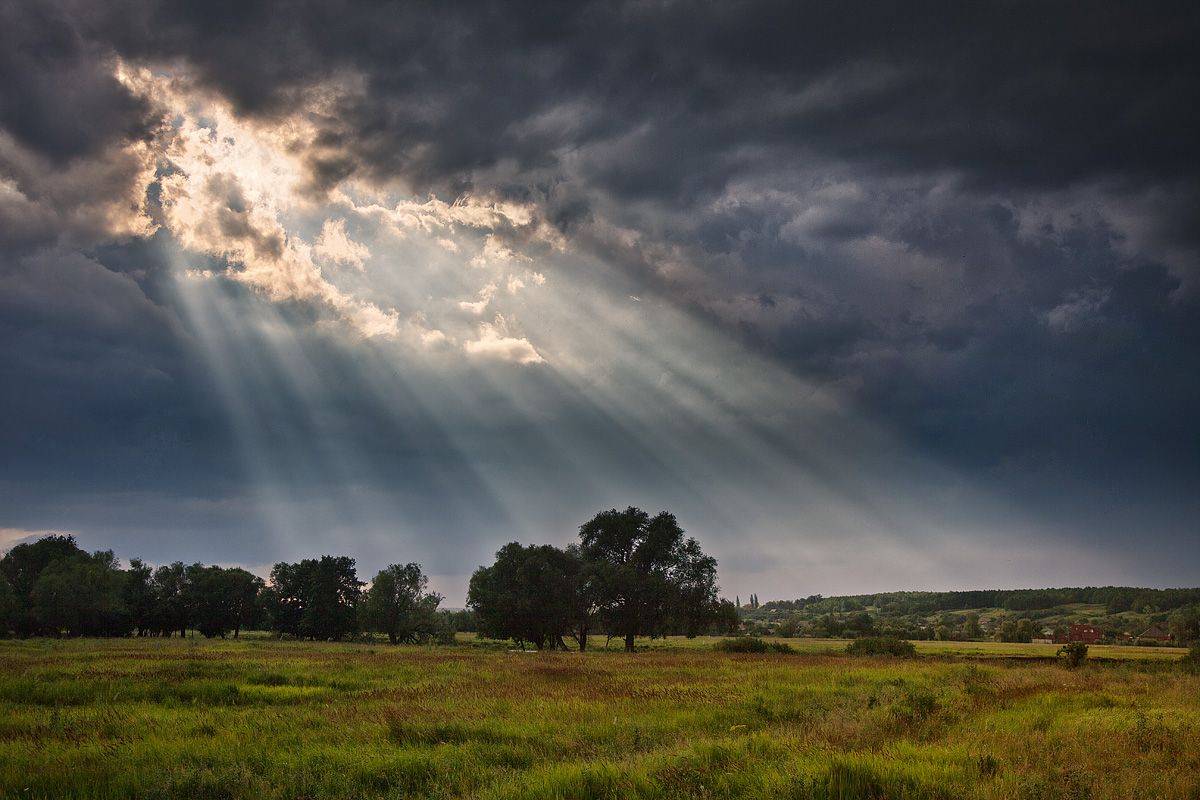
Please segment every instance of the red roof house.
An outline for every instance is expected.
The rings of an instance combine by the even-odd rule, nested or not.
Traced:
[[[1098,628],[1089,624],[1077,623],[1072,623],[1069,627],[1068,638],[1071,643],[1080,642],[1088,644],[1092,644],[1100,642],[1103,637],[1102,631]]]
[[[1151,640],[1161,642],[1169,642],[1173,640],[1172,634],[1161,625],[1156,624],[1151,626],[1136,638]]]

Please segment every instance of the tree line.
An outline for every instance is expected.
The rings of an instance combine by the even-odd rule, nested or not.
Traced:
[[[245,629],[259,629],[298,639],[338,641],[361,633],[386,635],[391,643],[452,640],[456,627],[541,648],[566,648],[564,636],[586,650],[589,635],[618,636],[632,649],[635,636],[737,630],[738,616],[733,603],[717,599],[716,561],[665,512],[652,517],[637,508],[601,512],[579,528],[579,543],[568,546],[506,544],[491,566],[480,567],[471,577],[467,612],[441,611],[442,596],[428,590],[428,580],[418,563],[392,564],[379,571],[368,584],[358,579],[354,558],[331,556],[275,564],[267,581],[241,568],[176,562],[153,568],[135,557],[125,569],[111,551],[86,552],[68,535],[53,535],[13,547],[0,561],[0,635],[39,636],[186,636],[191,629],[206,637],[237,637]]]
[[[999,608],[1011,611],[1026,611],[1048,609],[1078,603],[1104,605],[1108,614],[1132,611],[1147,613],[1171,611],[1200,603],[1200,588],[1177,588],[1157,589],[1133,587],[1105,586],[1101,587],[1069,587],[1040,589],[974,590],[935,592],[907,591],[833,597],[818,595],[792,600],[775,600],[764,603],[762,607],[765,611],[805,611],[813,613],[846,613],[873,607],[890,614],[927,614],[946,611],[959,611],[982,608]]]
[[[244,629],[263,629],[300,639],[339,640],[360,632],[383,633],[393,642],[416,642],[438,635],[446,625],[437,612],[442,597],[427,591],[427,580],[418,564],[390,565],[378,573],[368,587],[358,579],[353,558],[328,556],[274,565],[269,582],[241,568],[176,562],[152,568],[135,557],[124,570],[112,551],[85,552],[69,535],[53,535],[13,547],[0,561],[0,635],[11,633],[21,636],[186,636],[191,629],[208,638],[238,636]]]

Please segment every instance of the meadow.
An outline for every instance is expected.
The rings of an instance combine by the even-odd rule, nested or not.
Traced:
[[[710,640],[657,640],[642,652],[520,653],[482,642],[440,647],[300,643],[251,638],[235,641],[152,639],[0,641],[0,796],[41,798],[512,798],[1179,798],[1200,798],[1200,676],[1183,673],[1165,648],[1097,648],[1082,669],[1066,670],[1029,645],[926,643],[915,660],[856,658],[838,653],[837,641],[791,640],[797,654],[739,655],[713,652]]]

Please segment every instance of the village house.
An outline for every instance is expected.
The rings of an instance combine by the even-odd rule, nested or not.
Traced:
[[[1141,633],[1137,638],[1139,640],[1147,640],[1162,643],[1169,643],[1173,641],[1173,635],[1164,627],[1158,624],[1154,624]]]
[[[1060,630],[1056,631],[1053,639],[1054,643],[1062,644],[1079,642],[1087,644],[1099,643],[1103,638],[1104,634],[1100,629],[1092,625],[1084,623],[1071,623],[1066,631]]]

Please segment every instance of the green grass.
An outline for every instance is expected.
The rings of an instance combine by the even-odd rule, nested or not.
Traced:
[[[1179,798],[1200,797],[1200,676],[1186,675],[1158,649],[1122,648],[1155,660],[1131,660],[1126,652],[1071,672],[1046,662],[1011,657],[1039,646],[938,643],[937,656],[903,660],[857,658],[824,652],[841,646],[835,641],[787,640],[811,651],[794,654],[728,654],[711,651],[712,639],[658,641],[644,653],[514,653],[500,647],[427,648],[269,641],[214,642],[173,640],[0,641],[0,796],[49,798],[374,798],[378,797],[591,798]]]
[[[938,641],[913,641],[918,654],[965,658],[1053,659],[1060,645],[1023,643]],[[1146,647],[1130,645],[1090,645],[1089,658],[1103,660],[1179,660],[1188,652],[1186,648],[1172,647]],[[663,651],[694,650],[711,650],[727,637],[701,636],[690,638],[674,636],[663,639],[639,639],[636,644],[640,650]],[[840,654],[852,640],[821,638],[790,638],[766,636],[760,638],[765,642],[787,644],[798,653],[819,654]],[[476,640],[473,634],[459,633],[459,642],[497,649],[508,649],[512,645],[490,640]],[[592,638],[589,648],[605,650],[605,640]],[[618,651],[623,648],[623,641],[612,639],[607,650]]]

